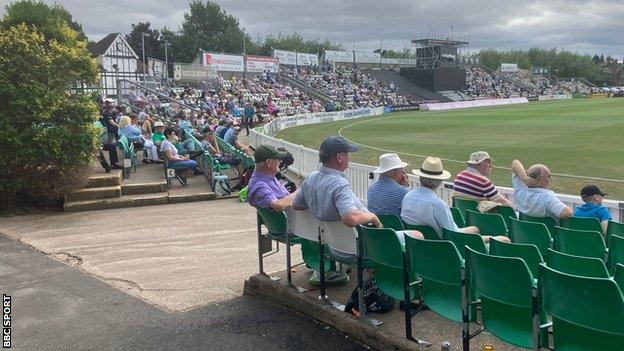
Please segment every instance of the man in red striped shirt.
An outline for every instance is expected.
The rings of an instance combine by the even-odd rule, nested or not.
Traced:
[[[512,203],[500,194],[494,185],[488,177],[492,171],[492,159],[488,153],[484,151],[477,151],[470,154],[470,159],[466,162],[468,166],[467,169],[459,173],[454,180],[454,196],[463,197],[478,200],[487,200],[496,202],[508,206],[513,207]]]

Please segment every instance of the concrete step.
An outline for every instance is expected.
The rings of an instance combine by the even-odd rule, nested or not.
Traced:
[[[121,195],[121,188],[120,184],[115,186],[102,187],[90,188],[83,188],[68,194],[64,197],[66,202],[71,201],[76,201],[95,200],[113,198],[119,198]]]
[[[66,201],[63,207],[65,212],[72,212],[121,208],[164,204],[213,200],[220,198],[213,192],[204,192],[200,193],[172,195],[166,193],[145,194],[131,195],[124,195],[118,198],[78,201]]]
[[[90,176],[88,182],[85,186],[85,188],[94,188],[114,186],[121,185],[122,175],[121,170],[112,170],[109,174],[99,175]]]
[[[150,182],[142,183],[122,184],[121,187],[121,191],[122,195],[150,194],[155,193],[159,193],[167,191],[166,181],[159,182]]]

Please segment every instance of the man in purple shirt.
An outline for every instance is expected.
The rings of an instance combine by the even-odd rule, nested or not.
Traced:
[[[290,194],[284,186],[275,176],[279,171],[279,167],[282,159],[287,156],[287,152],[281,152],[270,145],[261,144],[254,152],[255,168],[248,185],[248,200],[251,206],[268,209],[272,209],[276,211],[282,211],[291,205],[295,194]]]

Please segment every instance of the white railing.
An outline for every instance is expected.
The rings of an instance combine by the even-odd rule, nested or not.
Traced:
[[[320,123],[372,116],[381,116],[384,108],[365,108],[355,110],[304,114],[275,120],[261,128],[252,130],[250,136],[251,144],[255,147],[261,144],[268,144],[278,147],[284,147],[293,154],[294,162],[288,169],[302,177],[319,168],[318,151],[274,137],[279,131],[293,126]],[[369,186],[374,180],[371,176],[372,172],[376,167],[352,162],[345,173],[351,184],[354,193],[365,203],[367,198],[366,194]],[[620,222],[624,220],[624,202],[612,200],[604,200],[602,205],[608,208],[613,219]],[[447,204],[452,205],[452,182],[445,182],[443,186],[438,188],[437,193]],[[565,194],[557,194],[558,198],[573,209],[584,203],[579,196]],[[513,202],[514,193],[513,188],[503,187],[497,187],[500,193]],[[418,177],[409,174],[411,188],[418,186]]]

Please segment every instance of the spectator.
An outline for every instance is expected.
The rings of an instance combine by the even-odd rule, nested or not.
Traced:
[[[114,100],[108,98],[104,100],[104,105],[102,109],[100,121],[102,125],[106,128],[109,134],[115,139],[117,138],[118,128],[118,123],[116,120],[116,113],[114,104]]]
[[[539,164],[532,165],[526,172],[519,160],[514,160],[511,165],[512,173],[512,185],[514,189],[514,195],[516,207],[521,213],[536,217],[552,217],[556,219],[562,218],[566,219],[572,216],[572,210],[556,197],[555,193],[549,189],[551,180],[551,175],[550,171],[545,165]]]
[[[223,164],[227,164],[236,167],[238,174],[241,175],[243,174],[242,163],[241,159],[237,158],[230,154],[222,154],[217,141],[215,137],[213,132],[207,131],[204,135],[204,137],[201,143],[202,147],[202,150],[208,151],[216,158],[219,163]]]
[[[131,118],[125,116],[121,118],[119,125],[119,136],[125,136],[131,142],[135,143],[136,145],[145,149],[148,155],[148,159],[143,159],[143,163],[163,163],[158,157],[158,152],[157,148],[151,139],[147,139],[141,132],[141,129],[135,125],[131,123]]]
[[[343,137],[332,136],[325,139],[321,144],[319,150],[319,157],[322,167],[308,175],[301,185],[300,189],[294,200],[294,208],[302,210],[308,208],[319,221],[341,221],[349,227],[354,227],[360,224],[372,223],[375,227],[382,227],[376,215],[368,211],[353,192],[344,172],[349,167],[349,153],[359,151],[358,147],[347,142]]]
[[[403,200],[401,216],[406,223],[414,225],[426,225],[432,228],[442,237],[442,228],[465,233],[479,233],[478,228],[473,226],[462,228],[458,228],[453,219],[449,208],[444,201],[436,195],[435,190],[441,185],[443,180],[449,179],[451,175],[448,171],[444,170],[440,159],[436,157],[427,157],[419,169],[411,171],[420,178],[420,186],[407,194]],[[508,238],[504,236],[494,236],[495,239],[509,242]],[[489,236],[481,236],[486,243],[492,238]]]
[[[115,140],[111,136],[108,132],[100,122],[96,122],[96,128],[100,129],[101,143],[100,148],[98,151],[98,159],[100,163],[108,174],[112,169],[123,169],[118,163],[118,158]],[[108,150],[110,165],[104,156],[102,150]]]
[[[378,180],[369,187],[367,195],[367,204],[370,211],[376,214],[393,214],[400,215],[402,206],[403,199],[408,192],[409,180],[407,175],[404,169],[408,164],[402,161],[397,154],[391,153],[387,153],[379,156],[379,167],[373,172],[379,174]]]
[[[158,147],[160,147],[162,143],[165,139],[163,132],[164,130],[164,123],[161,121],[156,121],[154,124],[154,132],[152,135],[152,140],[154,144]]]
[[[608,221],[612,219],[611,215],[608,209],[602,205],[603,199],[607,194],[605,194],[595,185],[588,185],[582,188],[580,196],[585,203],[574,210],[574,217],[585,217],[596,218],[600,221],[603,232],[603,234],[606,234],[608,225]]]
[[[492,171],[492,159],[488,153],[484,151],[477,151],[470,154],[470,159],[466,162],[468,166],[466,170],[460,172],[456,177],[453,184],[454,196],[464,197],[481,201],[486,199],[492,201],[508,206],[513,207],[512,203],[500,194],[489,178]]]
[[[260,145],[254,152],[255,168],[248,184],[248,200],[251,206],[269,209],[276,211],[282,211],[291,206],[296,192],[291,194],[288,191],[284,186],[275,176],[279,172],[281,160],[285,158],[288,154],[285,152],[281,152],[269,145]]]
[[[242,119],[242,125],[246,130],[246,135],[249,136],[249,129],[254,127],[253,124],[253,120],[255,112],[255,110],[253,106],[250,102],[247,102],[245,106],[244,113]]]
[[[178,137],[173,128],[166,128],[164,131],[164,135],[166,139],[162,142],[161,149],[165,154],[165,156],[169,162],[168,167],[176,170],[176,177],[183,186],[187,186],[187,176],[193,173],[197,168],[197,162],[193,160],[190,160],[188,155],[184,156],[180,155],[177,149],[173,144],[178,142]]]

